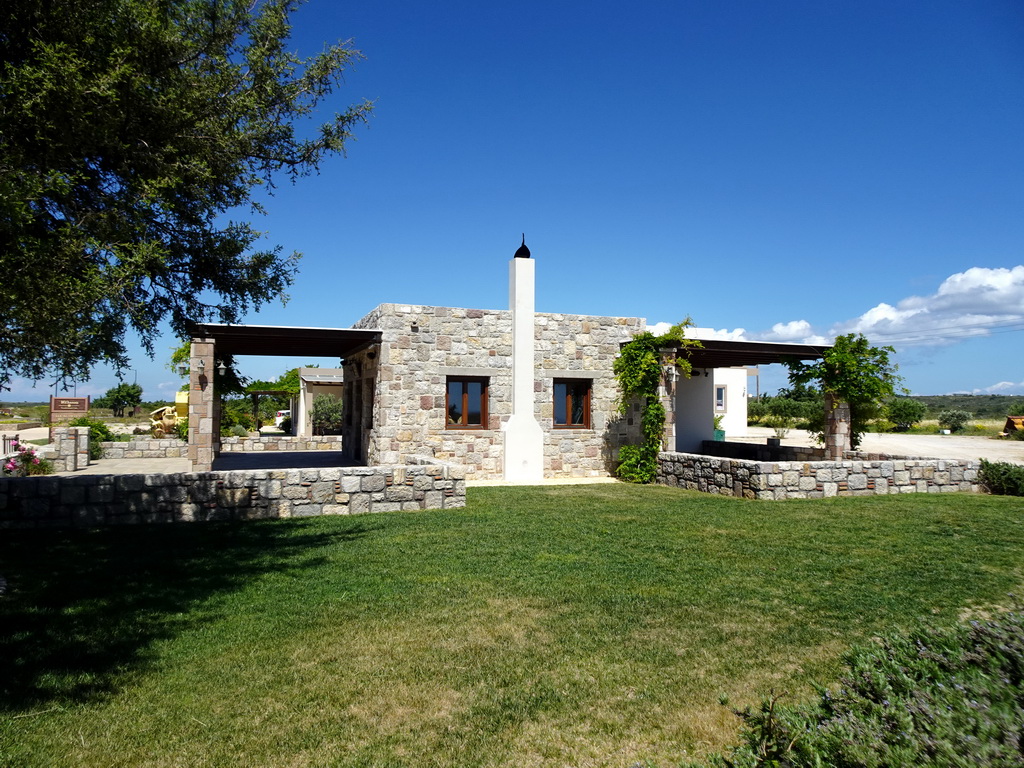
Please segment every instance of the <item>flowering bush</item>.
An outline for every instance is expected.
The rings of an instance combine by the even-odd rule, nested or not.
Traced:
[[[3,464],[3,474],[7,476],[22,477],[30,475],[42,475],[52,473],[52,463],[48,460],[41,458],[33,447],[15,440],[11,445],[16,454],[6,457]]]

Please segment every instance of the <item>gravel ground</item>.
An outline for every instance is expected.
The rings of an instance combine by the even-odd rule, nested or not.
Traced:
[[[862,439],[861,450],[894,455],[945,459],[976,460],[983,458],[992,461],[1005,461],[1024,464],[1024,441],[1003,440],[977,436],[942,435],[914,435],[895,433],[866,433]],[[768,437],[775,436],[772,429],[761,427],[748,427],[744,437],[727,435],[727,440],[750,442],[763,442]],[[782,440],[782,445],[811,446],[817,445],[806,431],[793,429]]]

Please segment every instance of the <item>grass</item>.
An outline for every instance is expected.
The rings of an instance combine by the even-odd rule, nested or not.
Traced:
[[[1002,604],[1022,582],[1024,527],[1018,498],[952,494],[759,503],[656,487],[602,485],[540,488],[476,488],[465,510],[244,523],[121,528],[82,532],[5,532],[0,539],[0,572],[8,581],[0,603],[0,764],[7,766],[630,766],[642,761],[668,767],[732,740],[738,723],[717,701],[723,693],[739,706],[774,688],[810,697],[810,681],[832,679],[844,650],[890,628],[914,626],[924,617],[940,622]]]

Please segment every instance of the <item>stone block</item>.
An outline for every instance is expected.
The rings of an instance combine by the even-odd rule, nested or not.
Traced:
[[[308,500],[310,496],[309,488],[297,484],[295,485],[287,485],[283,488],[282,493],[283,498],[294,501],[297,500]]]
[[[329,482],[319,481],[313,483],[309,489],[309,497],[314,503],[321,504],[332,501],[335,497],[335,486],[334,482]]]
[[[860,473],[855,474],[851,474],[848,479],[848,488],[853,491],[867,489],[868,485],[868,478],[866,474]]]
[[[365,492],[376,492],[383,491],[386,485],[384,474],[378,474],[362,478],[361,490]]]

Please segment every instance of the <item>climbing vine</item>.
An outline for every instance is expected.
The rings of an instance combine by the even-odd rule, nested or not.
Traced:
[[[657,468],[657,457],[662,448],[663,433],[666,414],[658,396],[663,364],[674,365],[683,376],[690,377],[692,367],[685,353],[686,348],[701,347],[700,341],[685,338],[685,329],[693,325],[692,320],[688,317],[683,321],[673,326],[666,333],[658,337],[649,332],[640,333],[623,346],[620,355],[614,362],[613,369],[619,383],[621,392],[618,411],[625,416],[633,399],[639,399],[641,407],[641,441],[639,445],[628,445],[620,447],[617,474],[623,480],[638,483],[650,483],[655,479]]]

